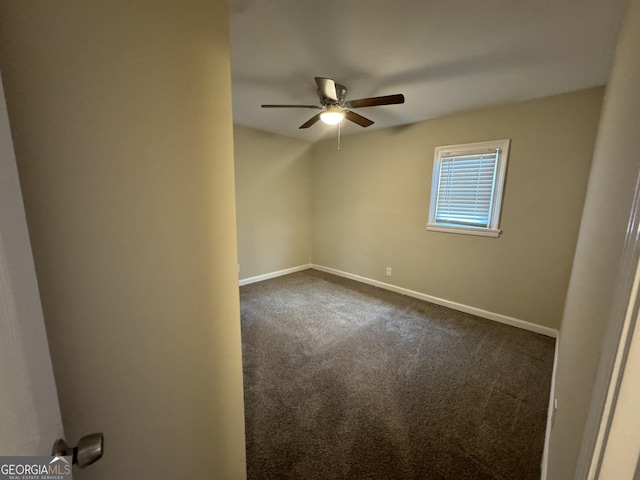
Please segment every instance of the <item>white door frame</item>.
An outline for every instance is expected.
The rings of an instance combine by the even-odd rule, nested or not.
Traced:
[[[636,376],[638,372],[631,373],[628,359],[640,308],[640,174],[637,179],[631,213],[628,224],[626,240],[621,260],[612,308],[603,345],[599,368],[594,387],[590,410],[583,438],[582,447],[575,478],[593,480],[604,478],[600,475],[608,448],[618,448],[617,439],[611,437],[611,430],[625,373]],[[636,475],[620,480],[630,480],[639,474],[636,470]],[[637,465],[638,459],[628,459]]]
[[[54,441],[63,437],[62,423],[36,278],[11,135],[2,82],[0,74],[0,386],[0,455],[49,455]]]

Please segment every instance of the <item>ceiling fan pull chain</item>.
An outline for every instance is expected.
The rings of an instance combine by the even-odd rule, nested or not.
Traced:
[[[341,129],[341,123],[338,123],[338,131],[337,146],[337,150],[340,151],[340,147]]]

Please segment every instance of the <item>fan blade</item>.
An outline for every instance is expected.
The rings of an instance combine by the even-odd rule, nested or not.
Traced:
[[[334,102],[338,102],[338,98],[334,80],[327,78],[319,77],[315,77],[315,80],[322,95],[326,99]]]
[[[320,114],[321,113],[317,114],[311,118],[309,120],[299,127],[299,129],[304,129],[308,128],[320,120]]]
[[[263,108],[306,108],[319,109],[323,107],[321,107],[313,105],[288,105],[268,104],[264,104],[260,106]]]
[[[371,120],[351,111],[345,111],[345,118],[363,127],[367,127],[375,123]]]
[[[396,95],[391,95],[375,97],[361,99],[349,101],[344,104],[348,108],[360,108],[365,107],[386,105],[395,104],[400,104],[404,103],[404,96],[401,94],[394,94]]]

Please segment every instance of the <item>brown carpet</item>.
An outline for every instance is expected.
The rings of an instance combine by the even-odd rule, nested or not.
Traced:
[[[310,270],[241,287],[241,301],[248,479],[510,479],[539,479],[554,350],[553,339],[321,272]]]

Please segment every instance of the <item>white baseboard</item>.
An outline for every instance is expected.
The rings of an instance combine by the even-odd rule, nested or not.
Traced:
[[[312,268],[321,271],[339,276],[395,292],[473,315],[537,333],[554,338],[558,338],[558,331],[552,328],[539,325],[512,317],[451,301],[408,289],[354,274],[316,264],[306,264],[239,280],[239,285],[241,286],[266,280]]]
[[[439,305],[487,319],[537,333],[554,338],[558,338],[558,331],[552,328],[539,325],[515,318],[440,298],[375,280],[335,269],[311,263],[310,267],[317,270],[336,275],[395,292]]]
[[[312,268],[312,264],[306,264],[281,270],[260,275],[239,280],[239,286],[241,286],[266,280],[293,273]]]
[[[549,447],[551,432],[555,415],[554,406],[555,394],[556,376],[558,360],[560,338],[558,334],[556,338],[554,360],[552,375],[551,385],[546,427],[543,454],[541,465],[541,480],[546,480],[547,478],[548,463]]]

